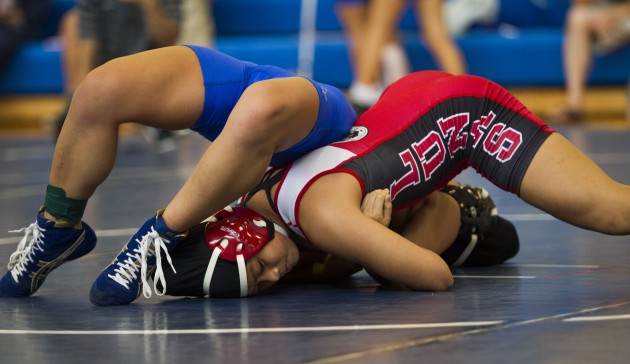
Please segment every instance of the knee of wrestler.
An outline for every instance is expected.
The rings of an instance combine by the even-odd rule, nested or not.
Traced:
[[[517,231],[513,224],[509,221],[499,216],[498,215],[493,225],[482,234],[479,234],[478,241],[475,247],[468,258],[462,264],[462,266],[486,266],[500,264],[514,257],[518,252],[520,247],[520,243]]]
[[[125,83],[125,76],[118,67],[113,67],[108,63],[91,71],[87,74],[79,85],[74,93],[70,109],[70,113],[76,117],[72,119],[77,122],[84,122],[92,124],[106,120],[116,120],[116,112],[124,110],[124,106],[132,102],[124,92],[134,89]]]
[[[284,132],[291,126],[287,123],[300,121],[291,118],[296,108],[287,89],[273,80],[268,80],[255,83],[246,89],[232,113],[225,128],[246,143],[267,143],[281,140]]]

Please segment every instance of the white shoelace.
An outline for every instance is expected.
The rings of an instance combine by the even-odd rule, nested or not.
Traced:
[[[36,221],[27,227],[17,230],[11,230],[10,233],[24,233],[24,236],[19,243],[15,252],[11,254],[7,267],[11,272],[12,276],[16,283],[18,282],[18,278],[26,271],[26,265],[34,260],[32,260],[35,249],[43,251],[43,234],[46,230],[39,227]]]
[[[116,275],[108,275],[108,277],[128,289],[130,281],[137,278],[138,264],[140,264],[140,276],[142,283],[143,296],[149,299],[153,293],[148,283],[147,276],[148,265],[146,260],[154,254],[156,258],[156,268],[153,283],[153,289],[157,295],[162,296],[166,291],[166,284],[161,264],[161,251],[164,250],[167,260],[174,272],[176,272],[166,246],[170,241],[162,238],[151,226],[151,231],[143,236],[141,240],[136,239],[139,245],[135,250],[126,252],[127,258],[121,262],[117,262],[118,268],[115,269]],[[159,281],[162,286],[162,291],[158,290],[157,285]]]

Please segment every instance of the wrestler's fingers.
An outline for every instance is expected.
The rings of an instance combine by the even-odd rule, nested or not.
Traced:
[[[362,211],[365,213],[370,211],[373,210],[375,191],[371,191],[365,195],[362,201],[361,206]]]
[[[379,191],[379,196],[374,200],[378,204],[381,215],[380,221],[384,226],[388,226],[391,221],[391,218],[393,207],[388,189],[384,189]]]
[[[375,190],[367,193],[362,202],[361,208],[364,213],[370,213],[381,212],[383,208],[383,204],[387,193],[382,190]]]
[[[382,189],[369,192],[364,198],[361,205],[361,209],[363,214],[385,226],[388,226],[391,220],[391,201],[389,198],[389,193],[387,189]]]
[[[393,209],[393,206],[389,192],[390,191],[386,189],[387,193],[385,197],[383,212],[383,215],[387,222],[387,226],[388,226],[390,221],[391,221],[391,217]]]

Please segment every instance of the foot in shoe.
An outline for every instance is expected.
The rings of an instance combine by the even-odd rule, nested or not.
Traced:
[[[129,241],[111,264],[101,273],[92,286],[90,293],[90,299],[94,305],[104,306],[129,304],[139,297],[141,291],[146,298],[151,298],[152,291],[147,278],[155,271],[153,290],[159,295],[163,295],[166,290],[161,260],[164,255],[171,267],[175,271],[168,251],[173,251],[178,242],[184,239],[186,235],[175,233],[167,227],[161,215],[162,209],[156,216],[148,220]],[[158,284],[162,287],[161,291],[157,288]]]
[[[89,253],[94,247],[96,243],[96,236],[93,230],[82,221],[74,227],[66,223],[45,219],[42,215],[44,209],[40,209],[35,222],[28,227],[11,232],[25,233],[16,250],[10,257],[8,265],[9,270],[0,281],[0,297],[27,297],[36,292],[43,283],[49,273],[67,261],[76,259]]]
[[[585,119],[585,115],[583,111],[579,108],[566,105],[557,108],[547,113],[546,120],[547,122],[552,123],[560,124],[577,123],[581,122]]]
[[[370,85],[360,82],[354,82],[348,91],[350,101],[354,104],[363,107],[368,108],[378,101],[383,91],[382,87],[379,85]]]

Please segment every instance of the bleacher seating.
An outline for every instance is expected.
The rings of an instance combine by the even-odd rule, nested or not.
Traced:
[[[506,86],[559,86],[563,84],[561,56],[563,23],[569,0],[542,1],[528,0],[502,0],[498,27],[474,29],[467,34],[456,39],[464,52],[470,73],[486,77]],[[216,44],[218,49],[238,58],[264,64],[272,64],[292,70],[298,70],[298,62],[301,7],[302,0],[213,0],[213,6],[217,33]],[[73,4],[75,0],[54,0],[55,7],[41,39],[25,44],[8,71],[0,80],[0,94],[62,93],[62,80],[59,44],[49,38],[56,33],[60,16]],[[344,88],[349,85],[351,78],[346,42],[333,9],[334,0],[319,0],[315,16],[317,32],[311,73],[315,79]],[[589,81],[594,84],[625,85],[630,75],[630,46],[597,59]],[[414,69],[435,69],[435,64],[417,35],[417,23],[410,9],[401,20],[401,35]]]

